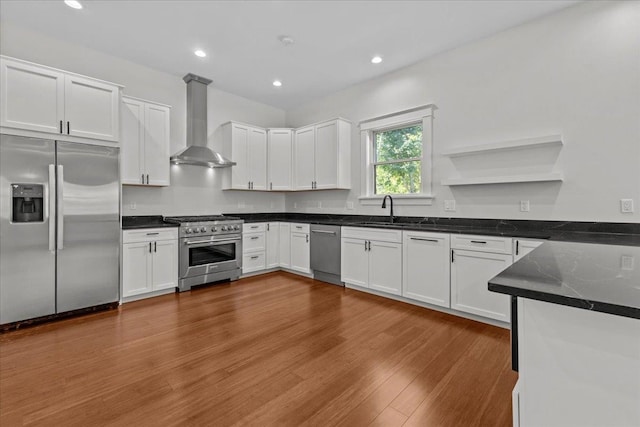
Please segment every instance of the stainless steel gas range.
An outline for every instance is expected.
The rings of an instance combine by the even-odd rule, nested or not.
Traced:
[[[189,290],[194,286],[224,280],[237,280],[241,274],[242,262],[242,219],[223,216],[177,216],[163,218],[167,222],[179,224],[179,288],[181,292]]]

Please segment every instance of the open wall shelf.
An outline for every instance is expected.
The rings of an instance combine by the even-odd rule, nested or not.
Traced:
[[[447,179],[441,181],[441,185],[452,186],[472,185],[493,184],[522,183],[539,182],[563,181],[564,177],[562,173],[550,173],[546,174],[538,174],[520,175],[488,177],[461,178]]]
[[[458,157],[463,156],[476,155],[501,151],[520,149],[534,148],[546,146],[560,146],[563,144],[561,135],[551,135],[547,136],[494,143],[456,148],[443,152],[442,154],[447,157]]]

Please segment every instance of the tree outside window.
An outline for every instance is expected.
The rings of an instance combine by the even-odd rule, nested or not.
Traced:
[[[375,194],[412,194],[421,192],[422,137],[422,124],[416,124],[399,128],[373,132],[374,154],[374,172]]]

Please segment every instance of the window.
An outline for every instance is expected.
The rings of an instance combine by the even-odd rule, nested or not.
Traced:
[[[431,178],[432,126],[434,105],[428,105],[360,122],[362,146],[362,166],[361,195],[360,200],[362,204],[377,204],[385,194],[398,195],[397,204],[431,204]]]
[[[403,127],[373,132],[374,150],[375,159],[373,165],[375,182],[374,187],[375,194],[413,194],[421,192],[422,131],[422,123]]]

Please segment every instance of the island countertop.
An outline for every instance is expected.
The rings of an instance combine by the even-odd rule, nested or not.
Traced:
[[[640,319],[640,246],[615,245],[558,241],[548,241],[489,281],[489,290],[500,293],[627,317]]]

